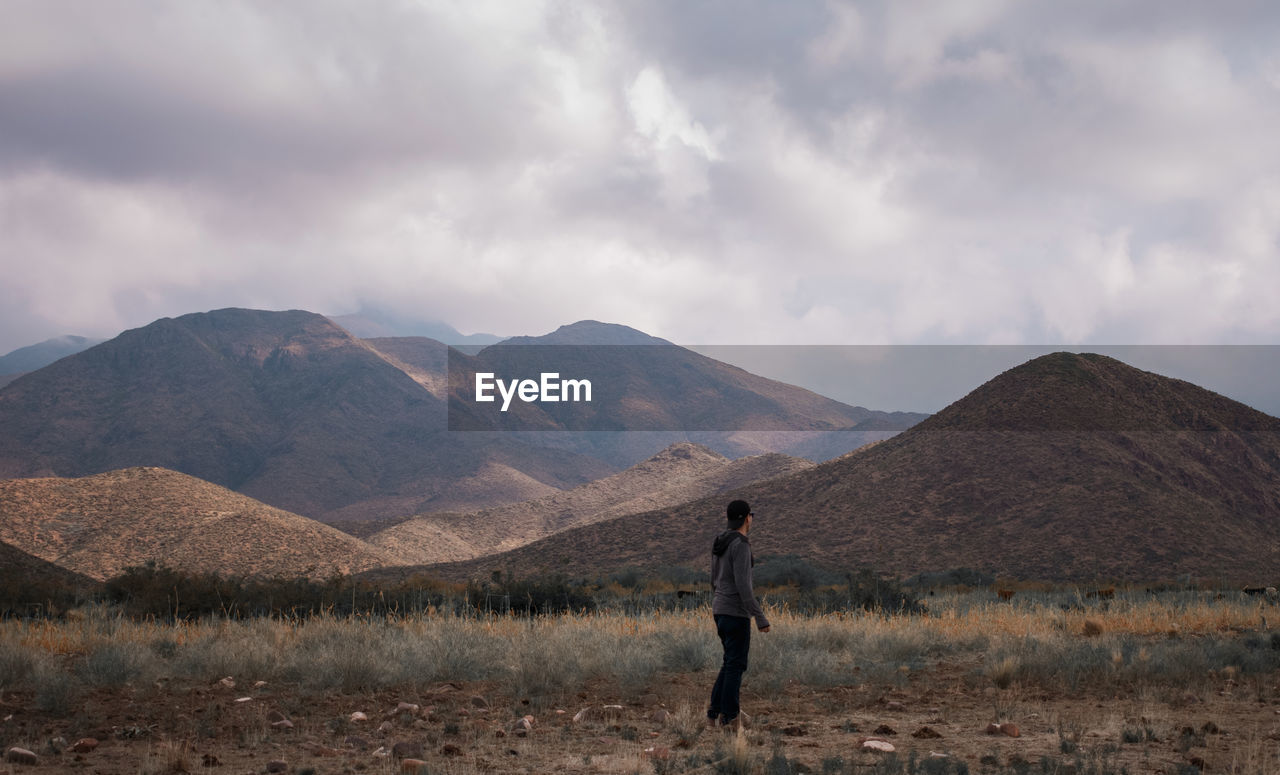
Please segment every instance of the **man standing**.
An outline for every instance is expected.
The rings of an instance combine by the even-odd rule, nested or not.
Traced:
[[[761,632],[769,632],[771,626],[754,595],[752,581],[753,558],[747,538],[752,523],[753,515],[746,500],[733,500],[727,507],[727,529],[714,540],[711,575],[714,592],[713,614],[718,634],[724,650],[723,662],[713,689],[707,714],[710,724],[738,729],[745,725],[746,715],[740,713],[739,698],[742,677],[747,668],[752,617]]]

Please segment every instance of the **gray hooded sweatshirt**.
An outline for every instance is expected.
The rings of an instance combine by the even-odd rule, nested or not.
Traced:
[[[713,613],[755,619],[758,629],[770,625],[754,595],[752,580],[752,570],[753,560],[749,544],[745,536],[735,530],[727,530],[716,537],[713,547],[711,574],[714,593],[713,604]]]

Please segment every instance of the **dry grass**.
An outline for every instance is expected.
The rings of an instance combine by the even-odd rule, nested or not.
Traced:
[[[1024,595],[1002,603],[986,593],[932,597],[929,615],[892,617],[863,613],[805,616],[770,608],[774,631],[754,634],[745,696],[764,726],[738,738],[705,731],[701,709],[720,656],[707,611],[484,618],[442,616],[182,623],[136,622],[94,608],[62,622],[0,622],[0,691],[74,729],[81,699],[137,696],[184,698],[201,718],[161,728],[133,745],[146,748],[137,771],[162,772],[196,768],[209,745],[229,759],[293,744],[304,734],[336,746],[354,729],[344,721],[351,711],[391,708],[400,696],[439,706],[440,719],[420,732],[436,750],[453,741],[476,756],[433,759],[432,772],[470,773],[531,764],[572,772],[783,772],[790,757],[804,756],[813,771],[874,772],[867,760],[849,752],[859,738],[887,721],[901,732],[895,743],[913,745],[907,733],[941,715],[949,736],[938,744],[981,757],[996,746],[1028,746],[1038,754],[1073,757],[1112,747],[1129,757],[1206,755],[1192,738],[1181,752],[1182,728],[1214,719],[1237,735],[1227,759],[1220,738],[1208,739],[1221,771],[1275,774],[1280,768],[1273,727],[1240,720],[1280,701],[1280,637],[1264,627],[1264,617],[1276,610],[1251,601],[1181,593],[1080,605],[1072,595]],[[271,696],[299,723],[298,736],[272,735],[263,704],[235,705],[240,695]],[[990,721],[1016,721],[1025,731],[1020,741],[989,738],[980,731]],[[540,719],[529,740],[493,734],[527,712]],[[490,696],[492,713],[483,717],[456,712],[474,691]],[[652,725],[642,695],[656,693],[673,715]],[[805,726],[794,748],[778,749],[782,730]],[[650,762],[641,752],[655,745],[669,748],[670,759]],[[369,772],[394,771],[392,762],[364,757]],[[621,702],[622,718],[598,715],[602,705]],[[888,699],[897,697],[919,716],[888,710]],[[446,681],[466,686],[455,699],[444,700]],[[584,723],[568,723],[577,708],[594,708]],[[137,722],[103,718],[99,727],[126,727]],[[1084,621],[1097,621],[1102,634],[1085,637]],[[233,677],[235,689],[220,690],[218,680]],[[1210,705],[1235,716],[1206,716]]]
[[[576,615],[536,618],[469,618],[417,616],[399,619],[315,619],[297,622],[269,620],[180,623],[136,622],[94,608],[65,621],[5,622],[0,628],[0,681],[9,688],[60,667],[90,686],[117,686],[165,675],[211,681],[229,675],[248,680],[287,681],[308,689],[353,691],[455,680],[506,680],[523,696],[548,701],[561,697],[594,679],[607,678],[627,692],[639,692],[663,675],[714,670],[719,657],[706,611]],[[1217,600],[1207,594],[1173,593],[1079,607],[1045,595],[1012,605],[973,594],[933,598],[928,615],[891,617],[858,612],[809,617],[771,609],[774,632],[754,635],[751,676],[758,686],[775,692],[792,683],[816,687],[876,682],[892,685],[905,675],[953,655],[981,655],[985,681],[999,688],[1063,676],[1068,689],[1090,679],[1199,682],[1211,674],[1264,672],[1274,665],[1280,640],[1264,629],[1265,615],[1276,610],[1253,600]],[[1085,638],[1086,622],[1102,631],[1097,637]]]

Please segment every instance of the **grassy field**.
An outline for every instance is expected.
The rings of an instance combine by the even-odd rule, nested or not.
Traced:
[[[863,612],[808,616],[772,609],[773,632],[754,635],[743,700],[754,725],[739,737],[703,729],[700,720],[720,656],[707,611],[469,618],[442,615],[337,619],[164,622],[134,621],[101,609],[83,610],[62,621],[0,622],[0,743],[37,753],[38,765],[6,764],[12,771],[193,772],[217,761],[220,772],[402,772],[406,753],[426,772],[821,772],[1280,772],[1280,607],[1233,592],[1118,593],[1114,599],[1020,591],[1007,601],[983,591],[930,595],[927,614],[886,616]],[[893,754],[862,751],[866,738],[890,741]],[[75,753],[73,743],[88,736],[101,743],[93,752]],[[1016,724],[1019,735],[987,734],[989,724]]]

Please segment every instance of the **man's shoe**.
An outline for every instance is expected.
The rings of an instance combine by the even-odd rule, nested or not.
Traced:
[[[722,725],[723,716],[718,716],[714,718],[707,716],[706,722],[706,726],[711,729],[715,729]]]
[[[732,731],[750,728],[750,716],[746,713],[740,711],[738,716],[731,720],[724,722],[722,726]]]

